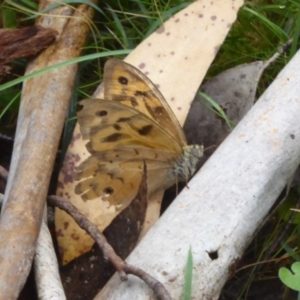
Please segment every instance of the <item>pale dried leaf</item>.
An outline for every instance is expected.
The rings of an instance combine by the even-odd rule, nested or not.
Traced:
[[[201,162],[202,166],[207,159],[221,143],[236,125],[252,107],[254,103],[258,83],[264,71],[281,53],[277,52],[268,61],[257,61],[247,64],[243,64],[224,71],[201,86],[191,106],[191,108],[184,126],[188,142],[191,144],[204,144],[207,149]],[[207,101],[199,92],[203,92],[211,98],[224,111],[230,122],[231,128],[227,123],[222,116],[219,116],[212,104]]]
[[[178,118],[181,124],[184,122],[192,100],[208,68],[236,18],[238,10],[244,1],[234,1],[224,0],[215,2],[195,1],[189,6],[172,17],[155,32],[140,44],[125,60],[129,63],[137,67],[149,77],[159,88]],[[59,178],[61,184],[57,194],[66,197],[90,220],[98,224],[101,231],[112,221],[114,215],[103,202],[95,200],[84,203],[80,197],[74,194],[75,185],[71,178],[74,171],[74,166],[78,166],[87,154],[85,144],[80,137],[78,125],[75,129],[73,143],[68,152],[64,167]],[[71,224],[72,220],[63,213],[58,213],[56,223],[59,229],[58,240],[63,253],[63,259],[65,263],[91,248],[93,240],[75,224]],[[147,218],[145,224],[150,225],[157,219],[160,209],[160,199],[151,199],[151,203],[152,213],[147,213]],[[102,98],[100,86],[93,96],[97,98]],[[65,228],[67,224],[67,233]]]

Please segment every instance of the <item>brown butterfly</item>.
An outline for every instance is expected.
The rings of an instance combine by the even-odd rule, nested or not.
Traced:
[[[203,147],[198,145],[188,146],[182,129],[178,121],[162,95],[152,82],[140,71],[129,64],[117,59],[111,59],[106,62],[104,70],[104,100],[96,99],[87,99],[80,102],[84,107],[78,113],[78,120],[83,139],[88,141],[86,147],[91,155],[79,165],[76,180],[80,181],[75,188],[75,193],[80,195],[84,201],[90,200],[100,197],[104,198],[118,209],[126,207],[136,194],[142,178],[143,167],[144,161],[147,165],[148,189],[148,196],[150,197],[180,181],[187,181],[194,173],[200,158],[203,154]]]

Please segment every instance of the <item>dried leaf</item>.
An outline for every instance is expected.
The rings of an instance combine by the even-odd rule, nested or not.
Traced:
[[[233,5],[232,1],[221,1],[216,5],[203,5],[203,1],[197,1],[175,15],[166,22],[155,32],[140,44],[125,60],[129,63],[137,67],[156,84],[170,105],[181,124],[183,123],[196,92],[208,68],[236,18],[237,12],[243,1],[236,1]],[[78,125],[74,132],[73,142],[69,149],[64,166],[59,178],[60,184],[57,194],[70,200],[84,214],[102,230],[108,225],[115,216],[113,211],[95,200],[84,203],[80,197],[74,193],[75,183],[71,180],[74,172],[74,166],[78,166],[87,155],[85,144],[80,137]],[[58,229],[58,241],[63,253],[63,259],[65,263],[71,260],[79,254],[88,251],[94,243],[89,236],[75,225],[71,225],[72,219],[59,210],[56,215],[56,225]],[[145,223],[150,226],[144,226],[145,233],[151,225],[156,221],[160,212],[161,198],[150,199]],[[93,97],[102,98],[101,87],[99,86]]]
[[[199,90],[203,92],[211,98],[225,113],[232,123],[233,127],[241,120],[254,104],[257,85],[263,72],[278,56],[276,53],[272,58],[267,61],[256,61],[252,63],[240,65],[225,71],[215,77],[201,86]],[[202,165],[213,152],[216,148],[225,138],[229,134],[231,130],[225,120],[216,113],[212,104],[207,101],[202,95],[198,93],[193,102],[184,127],[188,142],[193,144],[198,143],[204,144],[207,149],[204,158],[201,163]]]

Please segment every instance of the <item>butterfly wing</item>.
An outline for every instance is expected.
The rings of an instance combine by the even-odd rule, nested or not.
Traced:
[[[104,95],[106,100],[112,100],[132,107],[146,115],[153,120],[163,128],[178,141],[181,146],[186,146],[186,139],[182,129],[178,121],[173,112],[164,98],[157,88],[141,71],[129,64],[117,59],[111,59],[106,62],[104,69]]]
[[[166,176],[174,183],[174,179],[169,175],[173,174],[173,165],[176,158],[182,156],[182,148],[176,140],[167,132],[156,123],[145,115],[136,110],[118,102],[95,99],[87,99],[80,102],[84,108],[78,112],[78,121],[80,125],[80,129],[84,140],[89,140],[86,146],[91,155],[78,167],[77,180],[81,180],[77,185],[75,189],[76,193],[81,195],[84,201],[100,197],[107,197],[109,202],[117,206],[126,204],[133,199],[141,181],[144,161],[146,163],[150,178],[158,168],[162,170],[161,175]],[[168,184],[168,180],[165,180],[162,176],[161,180]],[[151,194],[151,184],[148,192]],[[165,188],[162,182],[160,187]],[[153,186],[153,191],[157,188]]]

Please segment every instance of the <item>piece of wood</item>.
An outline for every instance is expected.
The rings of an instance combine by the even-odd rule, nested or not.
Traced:
[[[71,65],[61,68],[55,68],[49,72],[31,79],[23,83],[22,97],[12,158],[5,196],[5,202],[0,221],[0,299],[16,299],[25,282],[30,269],[41,224],[44,207],[50,179],[65,118],[73,90],[78,65]],[[54,65],[79,56],[89,31],[89,26],[84,18],[91,18],[93,14],[91,7],[80,5],[75,8],[68,6],[61,6],[49,12],[38,20],[38,24],[59,31],[58,40],[32,61],[27,67],[26,74],[43,69],[47,66]],[[50,5],[49,1],[40,1],[40,6]]]
[[[184,271],[189,249],[191,247],[194,262],[192,299],[218,299],[221,290],[228,277],[233,273],[234,267],[287,182],[293,174],[300,162],[300,124],[299,120],[300,110],[300,52],[298,52],[258,101],[215,152],[182,192],[148,233],[128,258],[128,262],[142,268],[163,283],[170,292],[173,299],[180,299],[183,292]],[[95,299],[154,299],[152,292],[141,281],[131,277],[127,283],[121,283],[118,277],[114,276]]]
[[[56,30],[49,28],[44,28],[40,26],[33,26],[19,29],[0,29],[0,76],[8,72],[10,67],[4,65],[9,62],[18,58],[31,57],[42,51],[54,42],[58,33]]]

